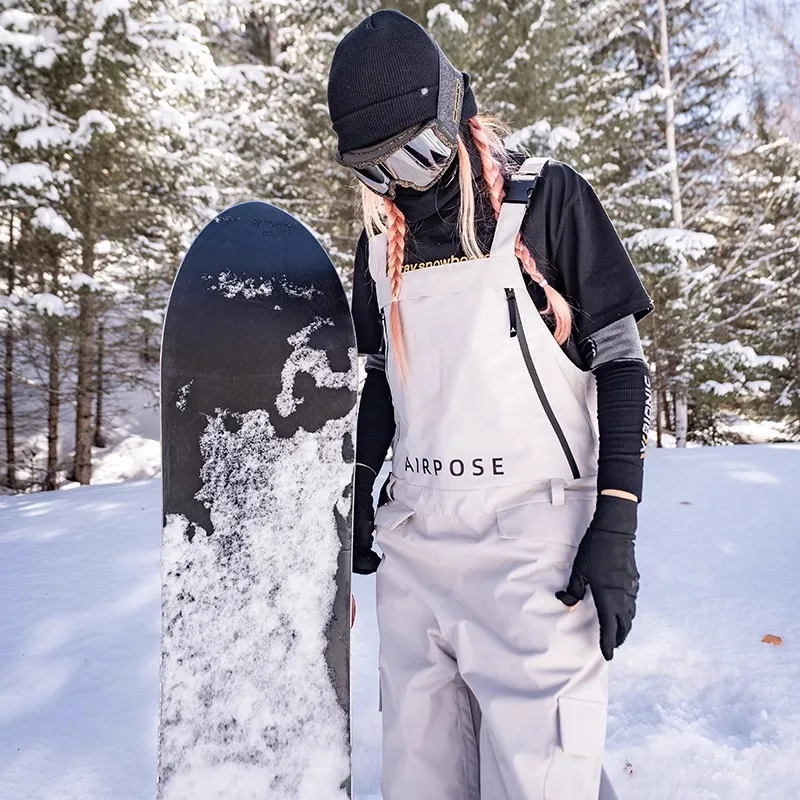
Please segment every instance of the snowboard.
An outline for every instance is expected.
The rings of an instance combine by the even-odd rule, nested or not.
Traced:
[[[354,334],[346,296],[331,261],[310,230],[287,213],[266,203],[251,202],[231,207],[208,224],[191,245],[175,278],[165,317],[161,356],[161,427],[163,468],[162,639],[157,796],[162,800],[268,800],[347,798],[350,794],[349,633],[351,618],[351,515],[357,373]]]

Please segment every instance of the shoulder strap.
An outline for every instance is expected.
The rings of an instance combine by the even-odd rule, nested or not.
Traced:
[[[524,161],[517,172],[512,175],[510,187],[504,199],[494,235],[491,251],[491,257],[499,256],[514,255],[515,242],[521,226],[527,206],[532,195],[537,180],[544,166],[548,162],[548,157],[531,157]]]
[[[538,176],[545,164],[549,161],[549,157],[544,156],[528,157],[522,164],[516,174],[520,176],[524,174],[527,175]]]
[[[386,276],[387,244],[386,234],[380,233],[368,237],[368,268],[373,280],[377,283]]]

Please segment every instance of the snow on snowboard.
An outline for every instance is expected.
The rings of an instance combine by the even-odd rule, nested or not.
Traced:
[[[162,346],[161,408],[163,465],[162,644],[158,782],[160,800],[272,800],[346,798],[350,795],[349,715],[350,533],[356,391],[356,353],[351,319],[342,285],[328,257],[309,230],[285,212],[261,202],[237,205],[216,217],[194,241],[177,274],[166,314]]]

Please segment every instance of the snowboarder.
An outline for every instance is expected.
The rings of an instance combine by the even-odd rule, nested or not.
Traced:
[[[328,83],[329,110],[338,141],[336,160],[360,180],[365,228],[356,249],[352,307],[359,351],[367,356],[367,376],[358,413],[353,570],[362,574],[376,571],[383,723],[383,800],[607,800],[616,796],[602,768],[607,709],[607,662],[630,631],[638,588],[634,542],[649,418],[649,379],[636,324],[653,306],[592,187],[576,170],[556,160],[530,159],[505,148],[494,123],[479,114],[469,75],[456,70],[423,27],[395,10],[371,14],[344,37],[335,50]],[[393,467],[375,514],[371,490],[391,443]],[[373,529],[384,558],[373,551]]]

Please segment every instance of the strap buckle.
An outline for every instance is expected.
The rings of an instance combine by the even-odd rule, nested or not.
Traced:
[[[539,175],[532,176],[527,174],[523,175],[515,175],[511,175],[510,186],[508,192],[503,198],[503,202],[528,204],[535,188]]]

